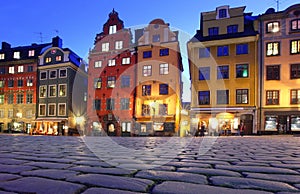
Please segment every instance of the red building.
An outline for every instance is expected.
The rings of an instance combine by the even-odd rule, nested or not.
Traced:
[[[117,12],[114,10],[109,14],[109,18],[103,26],[103,32],[97,34],[95,39],[94,48],[90,51],[89,56],[88,85],[88,106],[87,110],[88,122],[87,130],[88,134],[98,135],[106,133],[111,136],[130,136],[134,125],[133,119],[134,107],[135,83],[135,70],[136,56],[135,51],[132,46],[132,35],[129,29],[125,29],[123,22],[118,16]]]

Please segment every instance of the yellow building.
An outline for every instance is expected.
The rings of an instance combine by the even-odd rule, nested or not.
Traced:
[[[183,71],[180,52],[179,50],[178,33],[170,30],[169,25],[159,18],[152,21],[144,29],[136,30],[137,54],[138,58],[136,82],[137,83],[135,109],[135,117],[137,122],[136,129],[139,135],[156,135],[160,136],[169,135],[178,135],[179,133],[180,116],[181,90],[182,86],[181,73]]]
[[[230,6],[222,6],[213,11],[201,13],[201,25],[195,36],[188,42],[188,47],[189,63],[191,83],[191,111],[192,117],[191,124],[192,132],[198,129],[201,125],[205,125],[207,132],[212,135],[236,133],[239,125],[242,121],[246,126],[245,133],[250,134],[256,133],[257,127],[257,90],[258,71],[257,58],[258,38],[256,17],[252,16],[251,13],[244,13],[245,7],[228,8]]]
[[[259,17],[260,23],[260,32],[261,36],[260,45],[261,49],[260,52],[261,74],[262,80],[260,84],[261,90],[260,107],[259,112],[261,113],[260,122],[260,132],[264,134],[273,133],[294,133],[300,131],[300,77],[300,11],[300,3],[287,8],[283,11],[276,12],[273,8],[269,9]]]

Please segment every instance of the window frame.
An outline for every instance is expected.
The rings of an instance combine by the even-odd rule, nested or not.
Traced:
[[[216,90],[217,95],[216,100],[217,101],[216,104],[221,105],[229,104],[229,90],[227,89],[223,90]]]
[[[130,82],[131,78],[130,75],[122,75],[121,78],[121,88],[126,88],[130,87]]]
[[[152,58],[152,51],[151,50],[149,51],[143,51],[143,58]]]
[[[296,39],[298,40],[291,40],[290,43],[290,54],[293,55],[300,54],[300,39]],[[294,49],[293,46],[296,46],[295,51],[297,52],[293,52]],[[296,45],[293,45],[294,42],[296,42]]]
[[[49,103],[48,106],[48,116],[56,116],[56,103]],[[52,105],[53,107],[53,114],[50,114],[51,108]]]
[[[51,98],[57,97],[57,86],[55,85],[50,85],[48,86],[48,90],[49,94],[48,92],[48,97]],[[52,93],[53,91],[52,90],[54,87],[54,93]]]
[[[250,77],[249,74],[250,73],[249,68],[249,64],[245,63],[246,64],[236,64],[235,72],[236,74],[236,78],[248,78]],[[246,69],[247,71],[247,75],[246,77],[242,75],[244,75],[244,70]],[[242,68],[239,67],[244,67]],[[243,72],[241,73],[238,72]],[[245,67],[247,68],[244,68]]]
[[[61,116],[66,116],[66,111],[67,107],[66,109],[66,103],[58,103],[58,114],[56,115]],[[64,107],[64,109],[63,114],[59,114],[61,113],[61,105],[65,106]]]
[[[39,104],[39,110],[38,115],[41,116],[46,116],[47,111],[46,108],[46,104]],[[41,114],[42,110],[41,112],[42,109],[40,108],[45,107],[43,108],[44,110],[44,114]]]
[[[281,51],[279,50],[281,50],[280,47],[281,45],[279,41],[274,41],[276,42],[267,42],[266,45],[266,56],[269,57],[276,56],[280,56]],[[274,51],[275,47],[276,49],[275,44],[279,44],[277,46],[278,50],[276,51],[279,53],[275,54],[274,55],[275,49]],[[271,45],[271,48],[269,48],[269,45]],[[270,53],[271,52],[273,53]]]
[[[247,43],[242,43],[240,44],[236,44],[236,55],[240,55],[249,54],[249,44]]]
[[[107,79],[107,88],[115,88],[116,86],[116,76],[108,76]]]
[[[102,78],[100,77],[98,78],[94,78],[94,88],[97,89],[101,89],[102,87]]]
[[[227,34],[231,34],[239,32],[238,31],[238,24],[234,24],[232,25],[228,25],[227,28]]]
[[[204,91],[198,91],[198,105],[209,105],[211,104],[210,99],[210,91],[208,90]]]
[[[290,64],[290,79],[299,79],[300,77],[300,63],[296,64]],[[295,74],[293,74],[293,71],[295,71]]]
[[[130,98],[121,98],[120,101],[121,107],[120,105],[120,110],[129,110],[130,106]]]
[[[266,80],[280,80],[280,65],[267,65],[266,68]],[[277,74],[279,75],[276,75]]]
[[[230,75],[230,72],[229,65],[218,65],[217,68],[217,78],[218,80],[225,79],[229,79]]]
[[[47,71],[40,71],[40,80],[47,80],[48,74],[47,76]],[[46,75],[42,77],[42,74]]]
[[[152,76],[152,65],[144,65],[143,68],[142,72],[143,70],[143,77],[148,77]]]
[[[56,69],[54,70],[50,70],[49,73],[49,79],[56,79],[57,77],[57,70]],[[53,77],[52,73],[55,72]]]
[[[152,86],[150,85],[142,85],[142,96],[151,96],[151,92]]]
[[[159,95],[168,95],[169,93],[169,85],[164,83],[163,84],[159,84]]]
[[[291,20],[290,24],[291,28],[290,26],[291,31],[299,31],[300,29],[300,19],[293,19],[295,20]],[[293,28],[293,22],[296,22],[296,28]]]
[[[266,105],[279,105],[280,99],[280,91],[278,90],[266,90]],[[271,100],[271,104],[268,100],[270,96],[272,98]],[[275,97],[276,97],[277,94],[277,98],[273,98],[275,93]],[[277,103],[275,100],[277,99]],[[269,95],[270,94],[272,95]]]
[[[61,68],[63,69],[59,69],[59,78],[66,78],[68,73],[66,68]],[[60,75],[63,74],[60,72],[65,71],[65,76]]]
[[[161,63],[159,66],[159,74],[162,75],[168,75],[169,73],[169,64],[167,63]]]
[[[249,104],[249,89],[236,89],[236,104]],[[246,97],[246,102],[243,102],[244,97]]]
[[[109,42],[106,42],[102,43],[101,47],[102,45],[101,50],[103,52],[108,52],[109,50]]]
[[[199,81],[206,80],[210,80],[210,67],[208,66],[204,67],[199,67],[198,72],[199,73],[198,77]]]
[[[272,21],[267,23],[266,24],[266,33],[275,33],[280,32],[280,22],[278,21]],[[274,30],[276,26],[276,25],[273,24],[276,24],[277,22],[277,26],[278,30],[276,31],[274,31]]]
[[[159,53],[160,51],[160,56],[169,56],[169,48],[164,48],[160,49]]]
[[[115,99],[113,98],[107,98],[106,101],[106,110],[110,111],[115,110]]]
[[[101,68],[102,66],[102,60],[98,60],[94,62],[94,68]]]
[[[59,84],[58,87],[58,97],[67,97],[67,84]],[[65,88],[65,95],[61,95],[61,86],[64,86]]]
[[[224,45],[222,46],[218,46],[217,49],[217,55],[218,57],[229,56],[229,45]]]

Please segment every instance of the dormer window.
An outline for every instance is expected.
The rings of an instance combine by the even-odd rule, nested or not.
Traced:
[[[216,19],[228,18],[230,17],[229,14],[229,6],[222,6],[217,8],[217,12]]]
[[[47,57],[45,61],[47,62],[45,63],[50,63],[51,61],[51,57]]]
[[[227,16],[227,10],[225,9],[220,9],[219,12],[219,18],[226,18]]]
[[[279,30],[279,22],[269,22],[271,23],[267,23],[267,33],[274,33],[279,32],[280,28]]]
[[[20,52],[16,51],[18,52],[14,52],[14,59],[20,59]]]
[[[33,57],[35,54],[35,50],[29,50],[28,55],[29,57]]]
[[[109,34],[115,34],[117,29],[117,26],[115,25],[111,25],[113,26],[109,26]]]

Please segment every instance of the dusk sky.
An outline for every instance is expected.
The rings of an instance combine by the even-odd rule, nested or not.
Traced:
[[[276,0],[246,0],[242,1],[238,0],[214,0],[208,1],[202,0],[198,0],[149,1],[143,0],[139,1],[133,0],[122,1],[102,0],[50,0],[10,0],[1,2],[0,11],[1,20],[0,37],[0,42],[4,41],[10,43],[13,47],[27,45],[32,43],[51,42],[52,37],[59,36],[63,39],[63,46],[71,49],[81,57],[87,61],[88,52],[93,46],[94,39],[96,34],[102,31],[103,24],[107,21],[109,13],[114,9],[119,13],[119,17],[123,20],[126,28],[147,24],[155,18],[161,18],[179,31],[185,37],[181,40],[187,40],[192,37],[199,28],[200,20],[200,13],[214,10],[217,6],[228,5],[232,7],[246,6],[246,12],[253,12],[254,15],[262,14],[270,7],[276,8]],[[279,10],[283,10],[292,5],[298,2],[294,0],[279,0]],[[189,81],[186,54],[183,53],[183,62],[185,70],[183,76],[185,83]],[[189,101],[189,94],[184,93],[183,101]],[[189,89],[190,85],[185,85],[185,91]]]

